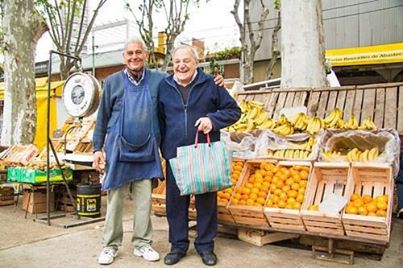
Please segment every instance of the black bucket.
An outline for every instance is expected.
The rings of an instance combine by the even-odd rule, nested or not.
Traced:
[[[93,184],[77,184],[77,214],[81,216],[89,217],[93,218],[100,217],[101,199],[101,184],[97,183]]]

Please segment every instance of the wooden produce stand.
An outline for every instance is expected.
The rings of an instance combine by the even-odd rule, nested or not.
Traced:
[[[279,158],[270,157],[265,159],[254,159],[246,160],[242,177],[234,185],[230,202],[226,203],[218,203],[218,217],[227,219],[219,223],[237,228],[239,238],[259,246],[275,241],[293,238],[300,235],[327,239],[327,246],[313,246],[313,256],[319,258],[326,252],[326,260],[337,261],[335,255],[340,254],[348,257],[341,262],[353,263],[354,251],[336,248],[341,244],[337,241],[350,241],[354,243],[363,243],[376,246],[388,247],[390,239],[393,196],[393,176],[391,163],[367,162],[319,162],[317,158],[308,160],[305,164],[311,166],[303,204],[299,210],[294,210],[282,208],[272,208],[265,206],[248,206],[232,203],[238,189],[244,186],[253,169],[265,161],[278,164]],[[307,115],[311,117],[325,118],[336,108],[342,111],[342,119],[346,122],[353,115],[357,118],[358,124],[362,125],[365,120],[372,120],[378,129],[397,130],[399,136],[403,136],[403,82],[357,86],[347,86],[335,88],[295,88],[291,89],[269,88],[263,88],[259,90],[237,92],[236,98],[239,103],[245,101],[255,101],[263,104],[264,109],[267,113],[268,118],[278,119],[284,108],[303,106],[307,107]],[[379,195],[389,195],[385,217],[378,217],[347,214],[345,210],[334,213],[325,213],[317,211],[307,210],[312,205],[320,205],[326,197],[332,194],[349,200],[353,194],[370,195],[372,199]],[[288,158],[290,166],[302,164]],[[162,203],[163,196],[155,196],[154,200]],[[279,240],[273,236],[287,234]],[[288,160],[285,153],[280,159]],[[266,197],[266,203],[270,198],[270,192]]]

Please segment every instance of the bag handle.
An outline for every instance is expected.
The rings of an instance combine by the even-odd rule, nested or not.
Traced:
[[[197,148],[198,144],[198,137],[199,131],[196,131],[195,142],[195,148]],[[208,132],[207,134],[205,134],[207,141],[208,145],[211,146],[210,136]]]

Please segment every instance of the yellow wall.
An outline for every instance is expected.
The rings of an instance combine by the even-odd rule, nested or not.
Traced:
[[[37,78],[36,81],[36,93],[37,115],[36,136],[35,134],[34,144],[41,150],[45,147],[46,143],[47,112],[47,104],[48,84],[44,78]],[[64,81],[59,81],[55,82],[51,82],[51,88],[50,111],[50,136],[52,137],[53,133],[57,128],[57,119],[56,98],[61,97]],[[0,100],[4,100],[4,83],[0,83]]]

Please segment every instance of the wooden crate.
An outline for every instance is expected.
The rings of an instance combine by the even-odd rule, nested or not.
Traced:
[[[280,208],[276,208],[264,207],[264,213],[271,227],[278,229],[287,230],[296,230],[305,231],[306,229],[303,222],[300,212],[300,210]],[[307,166],[310,168],[309,175],[311,172],[311,166],[312,166],[310,162],[292,161],[280,161],[278,165],[287,167],[298,166]],[[307,196],[307,189],[305,195],[305,200]],[[310,177],[308,176],[308,182]],[[271,196],[269,194],[268,198]]]
[[[243,225],[241,226],[251,227],[255,229],[266,229],[270,227],[268,222],[264,214],[263,210],[263,206],[256,206],[238,205],[232,204],[233,195],[230,202],[228,208],[236,224]],[[246,168],[242,178],[240,184],[235,187],[235,192],[238,187],[242,187],[246,182],[253,170],[263,162],[278,163],[274,160],[268,160],[261,159],[257,160],[248,160],[246,163]]]
[[[152,210],[154,214],[154,215],[161,216],[166,216],[166,201],[165,194],[166,182],[165,180],[160,182],[159,183],[157,187],[153,189],[152,196]]]
[[[322,162],[316,162],[314,165],[308,185],[304,203],[302,206],[301,213],[304,224],[308,232],[324,234],[340,235],[344,235],[344,229],[342,223],[341,213],[333,213],[314,211],[309,211],[308,208],[311,205],[319,205],[322,201],[326,199],[329,194],[335,194],[343,197],[347,195],[346,188],[349,176],[350,168],[349,163],[341,162],[334,163]]]
[[[364,216],[361,215],[343,214],[342,220],[347,236],[370,239],[378,241],[389,242],[390,238],[393,198],[394,181],[392,174],[392,168],[390,164],[384,163],[352,163],[351,174],[352,179],[347,186],[347,195],[349,199],[353,193],[361,195],[369,195],[374,198],[380,195],[388,195],[388,200],[387,213],[386,217]]]
[[[228,203],[218,201],[217,204],[217,215],[218,223],[221,224],[226,225],[230,224],[231,225],[235,224],[235,221],[229,209],[229,203],[231,202],[226,202]],[[247,167],[245,164],[246,161],[244,159],[234,158],[233,161],[242,162],[243,162],[243,168],[241,172],[238,180],[236,184],[232,186],[233,191],[237,185],[238,186],[242,181],[242,178],[246,175],[244,175],[246,171]]]

